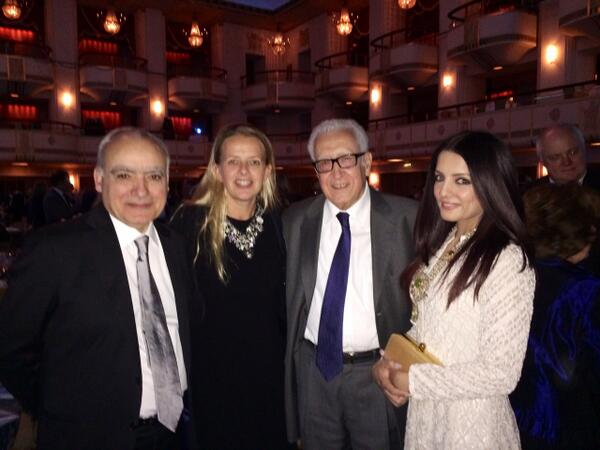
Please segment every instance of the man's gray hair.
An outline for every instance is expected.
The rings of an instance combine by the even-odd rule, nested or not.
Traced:
[[[535,144],[538,158],[541,162],[542,156],[544,142],[543,142],[546,137],[546,135],[552,131],[560,130],[570,134],[575,140],[579,149],[583,155],[586,155],[586,145],[585,138],[582,132],[576,125],[568,124],[558,124],[544,129],[536,139]]]
[[[312,160],[315,161],[315,150],[314,146],[316,141],[319,136],[333,132],[346,131],[351,133],[354,137],[359,148],[359,153],[368,152],[368,137],[366,132],[362,126],[352,119],[330,119],[322,122],[315,127],[312,131],[307,144],[309,154]]]
[[[165,156],[166,164],[166,171],[168,175],[169,170],[170,158],[168,149],[163,141],[148,131],[140,128],[127,126],[114,129],[107,133],[101,141],[98,148],[96,166],[96,168],[103,170],[104,166],[106,150],[116,141],[123,138],[136,138],[145,139],[153,145]]]

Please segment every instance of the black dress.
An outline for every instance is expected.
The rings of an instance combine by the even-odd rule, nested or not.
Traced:
[[[199,309],[190,317],[192,341],[191,382],[195,429],[201,449],[208,450],[232,449],[239,450],[278,450],[288,448],[285,430],[283,383],[284,376],[285,326],[285,257],[279,217],[264,213],[264,228],[256,240],[253,256],[250,260],[232,244],[225,242],[225,265],[229,278],[227,284],[222,283],[208,257],[206,243],[198,239],[198,230],[204,218],[206,209],[198,206],[185,206],[176,213],[172,223],[173,227],[185,235],[190,250],[194,254],[198,244],[200,252],[195,264],[197,280],[206,303],[203,319]],[[239,231],[244,232],[250,221],[230,220]]]
[[[585,450],[600,449],[600,280],[581,267],[559,260],[540,260],[536,263],[537,279],[533,316],[528,346],[521,377],[516,389],[510,397],[521,434],[521,443],[524,450]]]

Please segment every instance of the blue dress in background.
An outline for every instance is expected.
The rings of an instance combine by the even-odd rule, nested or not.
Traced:
[[[520,431],[523,449],[550,450],[600,449],[600,280],[581,267],[558,259],[537,261],[537,282],[531,331],[521,379],[511,398]]]

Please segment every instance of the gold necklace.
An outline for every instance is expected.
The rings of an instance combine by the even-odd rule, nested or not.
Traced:
[[[426,297],[431,284],[447,267],[449,263],[460,250],[470,239],[476,231],[476,227],[470,231],[460,236],[457,240],[453,246],[451,240],[429,272],[426,272],[427,265],[421,264],[412,279],[409,288],[410,297],[413,304],[411,315],[411,322],[415,323],[418,317],[418,303],[422,302]],[[456,226],[449,234],[456,233]]]

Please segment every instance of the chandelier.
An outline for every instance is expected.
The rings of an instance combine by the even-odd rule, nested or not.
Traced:
[[[398,0],[398,4],[401,9],[407,10],[413,8],[416,4],[416,0]]]
[[[358,16],[353,14],[349,12],[347,7],[344,5],[341,10],[338,18],[334,12],[332,15],[332,19],[335,26],[338,34],[342,36],[347,36],[352,32],[353,28],[353,24],[357,22]]]
[[[277,31],[275,35],[266,40],[276,56],[282,55],[290,44],[289,38],[285,38],[281,32]]]
[[[2,7],[2,11],[5,17],[12,20],[16,20],[21,17],[22,9],[18,1],[16,0],[5,0]]]
[[[120,30],[122,25],[126,20],[126,16],[122,13],[116,14],[114,8],[108,8],[104,19],[103,26],[106,32],[113,35],[117,34]]]
[[[189,33],[184,31],[185,34],[187,35],[190,46],[195,47],[200,47],[203,43],[204,37],[207,33],[206,29],[200,29],[198,22],[194,20],[192,23]]]

